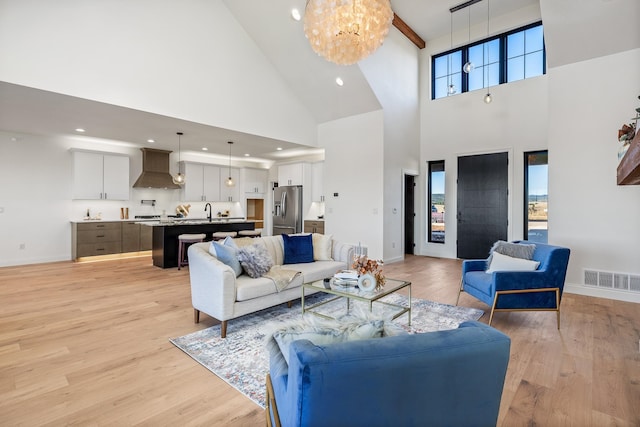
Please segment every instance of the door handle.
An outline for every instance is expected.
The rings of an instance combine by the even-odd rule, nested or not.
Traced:
[[[282,218],[285,218],[286,216],[286,193],[284,192],[282,193],[281,204],[281,214]]]

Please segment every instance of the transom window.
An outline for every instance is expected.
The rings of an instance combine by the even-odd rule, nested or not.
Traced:
[[[542,23],[538,22],[527,26],[436,55],[432,56],[432,99],[436,99],[501,84],[538,76],[546,73],[545,54]],[[462,66],[469,59],[474,65],[474,70],[467,74],[462,71]]]

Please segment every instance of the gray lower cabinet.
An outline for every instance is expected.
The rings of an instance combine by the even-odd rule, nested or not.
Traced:
[[[109,221],[102,222],[72,223],[72,259],[83,257],[143,251],[152,250],[152,235],[153,227],[139,224],[133,222]]]
[[[143,251],[152,250],[152,245],[153,227],[145,225],[140,225],[140,250]]]
[[[135,252],[140,251],[140,241],[141,225],[136,223],[123,222],[122,225],[122,252]]]
[[[324,234],[324,221],[319,221],[305,220],[304,223],[304,232],[307,233],[315,233]]]
[[[122,230],[120,222],[102,222],[100,223],[74,223],[72,227],[72,245],[72,258],[119,253],[122,252]]]

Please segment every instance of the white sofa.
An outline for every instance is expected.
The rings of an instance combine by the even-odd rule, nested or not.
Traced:
[[[301,285],[329,277],[339,270],[349,268],[354,254],[354,246],[331,240],[331,260],[315,261],[310,263],[286,264],[282,268],[298,271],[302,273],[292,280],[286,288],[278,292],[273,280],[265,277],[252,278],[245,274],[236,277],[233,269],[219,260],[209,250],[211,243],[207,242],[192,244],[188,250],[188,254],[192,302],[194,309],[194,321],[198,324],[200,311],[220,321],[221,321],[221,337],[225,338],[228,320],[296,299],[301,297]],[[276,265],[283,265],[284,249],[282,235],[254,238],[252,243],[264,244]]]

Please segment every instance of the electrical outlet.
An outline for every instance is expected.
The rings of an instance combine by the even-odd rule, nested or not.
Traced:
[[[395,248],[395,242],[392,242],[392,248],[396,249]]]
[[[25,243],[21,243],[19,246],[19,249],[22,250],[26,249],[26,247]]]

